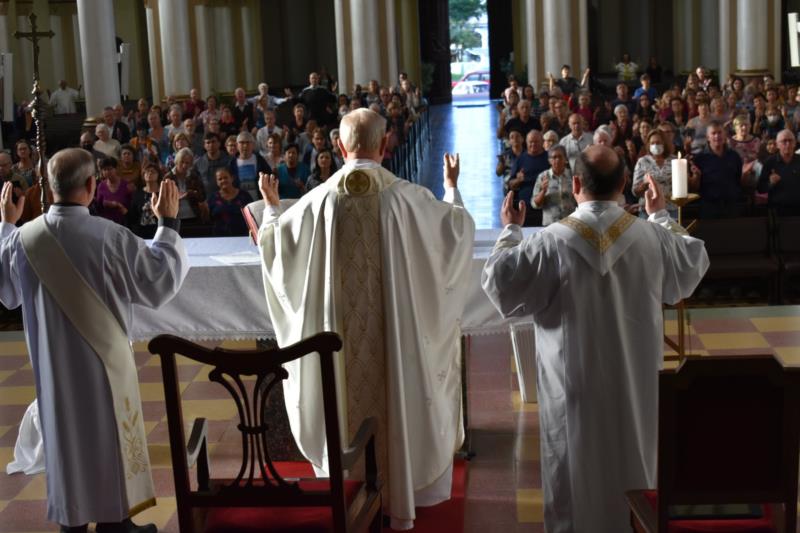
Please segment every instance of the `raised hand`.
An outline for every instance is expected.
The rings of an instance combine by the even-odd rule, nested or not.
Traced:
[[[664,196],[660,188],[650,174],[646,174],[645,177],[648,183],[648,187],[644,194],[645,198],[645,209],[648,215],[655,213],[666,208],[666,202]]]
[[[280,205],[280,199],[278,190],[279,182],[278,178],[273,175],[262,172],[259,175],[259,188],[264,199],[268,205],[276,206],[276,207]]]
[[[13,185],[10,181],[3,184],[2,190],[0,193],[0,220],[14,225],[21,217],[24,205],[25,197],[20,195],[15,203],[13,200]]]
[[[518,209],[514,209],[514,192],[510,191],[506,196],[503,202],[500,215],[501,223],[505,226],[510,224],[523,225],[525,220],[526,206],[524,201],[520,201],[518,205]]]
[[[159,192],[151,196],[151,206],[154,214],[159,218],[174,218],[178,215],[179,201],[178,188],[173,180],[165,179],[161,183]]]
[[[781,176],[774,170],[769,174],[769,179],[770,185],[774,185],[776,184],[781,180]]]
[[[460,163],[459,154],[452,155],[444,152],[443,159],[443,175],[445,187],[452,188],[457,188],[457,182],[460,170]]]

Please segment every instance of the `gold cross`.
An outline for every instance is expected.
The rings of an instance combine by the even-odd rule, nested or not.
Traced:
[[[39,80],[39,54],[40,50],[39,45],[39,37],[51,38],[55,35],[53,31],[49,30],[46,32],[37,32],[36,20],[37,18],[33,12],[29,16],[31,28],[31,32],[24,32],[16,31],[13,36],[18,39],[29,39],[33,44],[33,70],[34,80]]]

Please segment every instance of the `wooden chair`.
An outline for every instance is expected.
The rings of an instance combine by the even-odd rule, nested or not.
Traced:
[[[635,490],[625,493],[631,512],[631,524],[635,532],[730,531],[796,531],[800,421],[800,374],[794,369],[785,368],[773,355],[688,358],[676,369],[661,371],[659,382],[658,490]],[[751,504],[762,517],[726,516],[719,514],[719,506]],[[708,509],[694,507],[694,512],[707,515],[699,518],[684,506],[710,506]]]
[[[160,355],[161,359],[180,530],[185,533],[204,531],[325,531],[346,532],[368,530],[379,533],[382,525],[380,482],[375,455],[375,419],[364,420],[350,445],[342,450],[339,422],[336,410],[336,387],[333,369],[333,355],[343,346],[338,334],[325,332],[318,334],[284,349],[264,350],[243,350],[209,349],[174,336],[161,335],[150,341],[149,350]],[[307,464],[277,464],[271,458],[266,436],[271,429],[265,421],[271,405],[270,394],[289,375],[281,365],[304,356],[320,357],[324,403],[325,426],[331,479],[295,478],[297,471],[310,471]],[[210,477],[205,418],[194,420],[188,444],[185,435],[175,354],[215,367],[209,373],[210,381],[220,383],[232,396],[236,404],[242,441],[242,464],[235,479],[215,479]],[[344,480],[343,471],[352,470],[361,455],[365,456],[365,481]],[[189,468],[197,461],[197,490],[190,487]],[[254,376],[256,381],[245,381],[242,376]]]

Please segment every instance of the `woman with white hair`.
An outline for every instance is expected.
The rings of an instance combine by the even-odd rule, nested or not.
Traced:
[[[632,139],[633,135],[632,126],[632,122],[630,117],[628,108],[623,104],[618,104],[614,109],[614,120],[613,122],[616,127],[616,135],[614,136],[613,143],[616,146],[625,146],[625,141]]]
[[[111,134],[109,128],[104,124],[98,124],[95,128],[95,135],[97,139],[92,148],[108,157],[112,157],[118,159],[120,156],[121,144],[115,139],[111,138]]]
[[[188,148],[182,148],[175,154],[175,165],[164,178],[175,180],[179,193],[179,208],[177,218],[186,222],[200,222],[208,219],[208,208],[205,189],[201,179],[193,168],[194,157],[192,151]]]

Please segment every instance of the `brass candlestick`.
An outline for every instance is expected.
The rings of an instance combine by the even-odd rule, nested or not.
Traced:
[[[685,349],[686,341],[685,336],[686,332],[685,327],[685,304],[683,299],[675,305],[678,330],[678,342],[677,347],[673,346],[678,353],[679,359],[682,360],[685,356]],[[678,206],[678,224],[683,226],[682,213],[682,208],[689,203],[699,199],[701,195],[694,193],[690,193],[685,197],[673,197],[670,199],[672,203]]]
[[[688,193],[687,197],[671,197],[670,200],[672,203],[678,206],[678,221],[679,225],[683,226],[682,215],[682,207],[690,203],[699,199],[700,195],[696,193]]]

